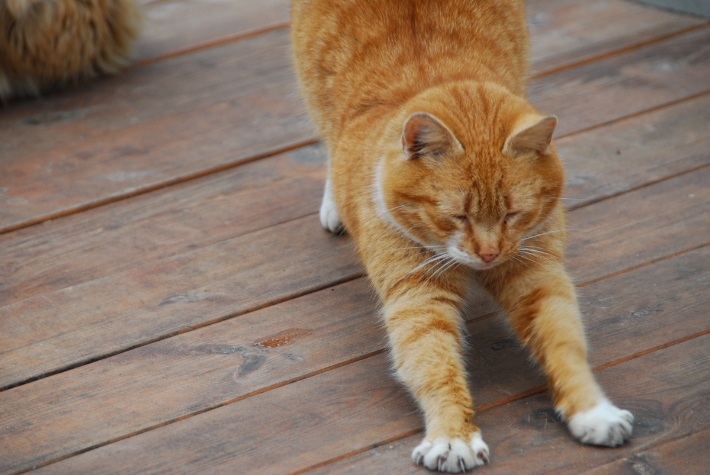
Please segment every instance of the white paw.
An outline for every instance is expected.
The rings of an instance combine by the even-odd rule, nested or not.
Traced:
[[[423,465],[429,469],[452,473],[461,473],[476,467],[483,465],[489,461],[489,450],[487,445],[482,439],[480,433],[476,431],[473,435],[469,444],[459,438],[452,439],[444,438],[438,438],[433,441],[424,440],[420,445],[415,448],[411,455],[416,465]]]
[[[341,223],[334,198],[330,179],[326,180],[325,190],[322,203],[320,210],[320,220],[323,227],[332,232],[338,232],[341,227]]]
[[[628,411],[619,409],[609,401],[605,400],[591,409],[577,413],[570,419],[568,426],[571,433],[580,441],[585,444],[615,447],[623,444],[632,435],[634,416]]]

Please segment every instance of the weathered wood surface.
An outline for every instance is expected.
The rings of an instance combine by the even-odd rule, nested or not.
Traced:
[[[176,420],[184,416],[224,405],[281,383],[296,380],[384,351],[384,332],[378,323],[377,308],[366,283],[361,279],[140,348],[83,367],[0,393],[1,423],[14,428],[11,439],[3,440],[12,455],[3,464],[16,470],[43,463]],[[582,288],[580,300],[588,322],[593,364],[600,367],[630,354],[641,353],[669,341],[677,341],[710,329],[710,322],[702,310],[710,304],[709,272],[710,246],[673,259],[666,260]],[[478,407],[491,405],[544,384],[544,379],[526,363],[525,357],[498,318],[477,319],[469,325],[469,339],[473,348],[468,367]],[[493,309],[485,301],[467,316],[473,320]],[[637,298],[640,290],[651,287],[660,289],[642,301]],[[28,404],[37,409],[33,414],[21,411]],[[688,286],[687,275],[699,277]],[[316,394],[323,390],[314,379]],[[265,426],[275,425],[264,418]],[[55,394],[64,396],[58,402]]]
[[[215,410],[46,466],[43,473],[156,473],[164,471],[187,473],[207,471],[214,473],[233,473],[237,466],[241,473],[289,473],[313,466],[339,455],[367,447],[370,441],[386,442],[390,438],[407,434],[419,426],[419,418],[408,395],[389,375],[387,357],[380,355]],[[710,390],[706,383],[710,373],[710,356],[707,352],[710,336],[703,336],[601,371],[598,376],[612,398],[635,412],[637,417],[634,446],[638,448],[670,439],[688,431],[704,428],[710,421],[710,408],[706,403]],[[541,473],[550,467],[571,469],[590,468],[630,452],[631,444],[616,450],[582,447],[570,437],[563,425],[552,419],[551,403],[546,394],[521,400],[479,413],[478,423],[483,429],[493,453],[510,454],[496,459],[487,470],[502,473]],[[413,472],[417,470],[400,451],[390,458],[378,457],[359,464],[353,473]],[[530,470],[529,461],[532,454],[548,461],[548,466]],[[117,459],[131,459],[130,465],[115,466]],[[404,451],[411,452],[411,443],[422,436],[412,436]],[[295,408],[289,401],[304,401]],[[323,473],[336,473],[332,466]]]
[[[140,64],[145,62],[179,54],[192,50],[253,35],[258,32],[279,27],[284,28],[288,27],[290,16],[290,0],[212,0],[208,2],[193,0],[169,0],[148,5],[144,8],[146,19],[143,36],[136,43],[134,60]],[[678,28],[686,28],[693,23],[678,21],[677,17],[671,16],[671,22],[667,23],[669,19],[661,17],[657,19],[655,24],[663,31],[673,31]]]
[[[1,388],[10,386],[178,333],[187,329],[244,313],[278,301],[354,278],[362,272],[348,240],[326,234],[318,225],[317,217],[309,216],[191,251],[138,266],[126,271],[82,284],[43,294],[0,308]],[[573,211],[568,221],[572,234],[568,254],[570,271],[579,284],[709,243],[710,167]],[[71,309],[72,319],[58,318],[58,309]]]
[[[623,459],[586,472],[593,475],[612,474],[622,474],[635,475],[639,473],[668,474],[682,473],[686,475],[701,474],[707,474],[710,470],[710,430],[706,429],[634,454]]]
[[[672,15],[657,9],[652,9],[629,1],[601,0],[579,2],[575,0],[527,0],[526,5],[531,42],[532,72],[537,74],[606,55],[685,31],[706,22],[701,19],[688,16]]]
[[[691,101],[687,101],[582,133],[563,138],[555,142],[557,150],[565,164],[567,180],[565,194],[567,208],[574,208],[609,197],[710,164],[710,94]]]
[[[314,140],[313,132],[303,114],[289,61],[288,30],[277,30],[244,40],[132,69],[121,76],[93,84],[80,104],[67,105],[72,96],[82,95],[78,91],[61,95],[51,112],[46,111],[53,101],[44,101],[45,112],[35,109],[31,117],[19,106],[0,122],[0,152],[6,155],[0,168],[0,182],[6,206],[0,209],[0,231],[7,231],[206,174],[260,155]],[[558,135],[563,135],[709,90],[706,79],[710,74],[710,27],[572,69],[549,75],[532,82],[531,99],[545,113],[556,113],[561,119]]]
[[[707,402],[710,395],[707,379],[710,375],[710,357],[706,348],[710,343],[710,336],[705,335],[598,372],[598,378],[612,399],[635,413],[634,434],[632,442],[616,449],[582,446],[573,440],[562,423],[557,420],[547,394],[542,394],[509,403],[478,414],[477,421],[491,450],[491,463],[485,470],[489,473],[579,473],[652,446],[707,428],[710,423],[710,414]],[[316,470],[312,473],[345,474],[372,473],[429,473],[423,469],[404,462],[421,438],[420,433],[390,444],[385,433],[381,433],[381,446]],[[400,407],[389,411],[371,407],[372,419],[393,416],[388,413],[396,411],[403,417],[406,408]],[[107,461],[106,454],[110,452],[108,446],[106,452],[85,454],[87,461]],[[138,454],[141,450],[135,440],[126,442],[127,450],[121,455]],[[78,456],[65,466],[58,465],[54,468],[83,467]],[[686,465],[702,469],[702,461],[688,460]],[[165,428],[166,439],[170,430]]]
[[[0,114],[0,388],[0,473],[17,473],[39,466],[54,473],[157,472],[367,473],[422,472],[411,464],[408,454],[421,437],[421,421],[408,395],[391,375],[376,304],[348,239],[322,232],[316,217],[324,175],[323,150],[304,115],[289,62],[286,1],[146,1],[150,29],[138,44],[139,63],[119,76],[47,98],[10,103]],[[704,473],[708,426],[710,215],[710,120],[710,29],[706,21],[662,12],[625,1],[529,0],[534,80],[530,96],[542,111],[560,116],[557,146],[568,167],[569,267],[578,285],[591,343],[591,360],[613,399],[637,413],[636,436],[617,451],[586,448],[575,443],[552,414],[543,381],[485,298],[467,316],[472,349],[467,357],[481,427],[493,451],[493,465],[482,470],[504,473],[656,471],[663,473]]]

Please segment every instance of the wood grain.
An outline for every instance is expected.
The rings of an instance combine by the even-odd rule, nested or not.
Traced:
[[[0,393],[0,427],[13,427],[12,436],[2,442],[0,456],[14,470],[46,462],[193,414],[228,403],[260,390],[300,378],[384,350],[385,334],[378,321],[377,306],[365,280],[361,279],[149,345],[89,365]],[[598,366],[663,343],[684,338],[710,327],[703,310],[710,302],[709,272],[709,247],[582,288],[581,303],[588,323],[593,365]],[[487,406],[546,383],[531,367],[502,322],[493,317],[469,323],[468,339],[473,349],[468,358],[469,373],[478,406]],[[473,320],[493,309],[485,299],[467,315]],[[260,426],[276,426],[264,412]],[[643,288],[659,288],[659,292],[640,296]],[[415,417],[406,431],[419,426]],[[379,371],[388,371],[385,361]],[[299,400],[295,408],[308,401]]]
[[[710,91],[710,85],[707,80],[710,75],[710,28],[706,27],[696,31],[610,57],[535,79],[531,83],[529,96],[534,105],[544,114],[556,114],[560,123],[554,135],[560,137],[659,106]]]
[[[0,153],[6,154],[0,169],[0,187],[5,206],[0,209],[0,230],[7,231],[78,211],[224,168],[256,156],[315,139],[300,104],[288,56],[288,31],[270,32],[250,39],[153,64],[92,85],[82,94],[77,91],[12,109],[0,119]],[[560,115],[560,136],[706,91],[708,87],[704,79],[710,74],[710,27],[580,67],[553,74],[534,82],[530,98],[543,112]]]
[[[673,474],[680,473],[688,475],[708,473],[710,465],[710,430],[706,429],[657,446],[647,450],[636,453],[616,462],[611,463],[586,472],[593,475],[612,474],[624,474],[633,475],[641,473],[664,474]]]
[[[592,2],[581,2],[574,0],[528,0],[526,4],[531,43],[532,73],[537,73],[602,56],[626,48],[637,45],[699,25],[706,23],[702,20],[688,16],[672,15],[666,12],[631,2],[610,0],[596,0]]]
[[[252,163],[230,170],[93,210],[0,236],[0,301],[6,306],[39,294],[62,289],[107,276],[160,259],[177,255],[314,213],[320,205],[325,174],[325,152],[323,146],[315,145]]]
[[[151,262],[123,272],[64,289],[46,293],[0,308],[1,388],[100,358],[201,325],[253,310],[275,302],[354,278],[363,271],[347,239],[332,236],[321,230],[317,217],[307,217],[178,255]],[[571,212],[569,221],[571,232],[568,267],[578,283],[589,281],[708,243],[710,224],[708,219],[710,168],[706,168]],[[72,319],[57,318],[69,314]]]
[[[574,208],[625,192],[671,176],[710,164],[710,127],[710,95],[693,100],[582,133],[557,140],[555,145],[565,165],[567,177],[565,194],[567,208]]]
[[[326,234],[319,225],[317,217],[309,216],[173,257],[155,261],[121,273],[55,292],[47,293],[0,309],[0,359],[2,388],[48,373],[64,369],[204,325],[242,314],[355,277],[361,272],[361,267],[348,241]]]
[[[526,2],[532,43],[531,58],[535,71],[545,71],[674,34],[704,23],[702,19],[676,15],[629,2],[617,0],[598,0],[594,2],[579,2],[572,0],[531,0]],[[136,45],[136,61],[151,60],[235,38],[258,30],[288,24],[289,18],[290,2],[285,0],[267,0],[262,2],[213,0],[207,3],[190,0],[173,0],[150,4],[145,7],[147,22],[142,35]]]
[[[569,245],[567,254],[568,268],[577,282],[586,282],[652,261],[662,256],[669,256],[677,252],[710,243],[710,167],[706,167],[659,183],[576,210],[569,215],[568,224]]]
[[[507,404],[479,414],[478,423],[483,429],[484,437],[491,449],[491,464],[484,469],[490,473],[559,473],[570,474],[579,473],[635,452],[706,428],[710,417],[706,401],[710,394],[706,383],[710,370],[710,355],[707,350],[710,338],[706,335],[602,371],[597,375],[613,401],[635,413],[634,435],[629,443],[616,449],[599,448],[580,445],[571,438],[563,424],[559,422],[551,409],[551,402],[546,393]],[[347,474],[364,473],[428,473],[424,468],[412,466],[410,457],[411,451],[419,442],[422,435],[416,435],[391,443],[377,444],[382,446],[309,473]]]
[[[170,0],[149,5],[144,8],[146,19],[144,30],[135,47],[135,60],[140,62],[159,58],[207,45],[241,37],[253,32],[278,26],[287,26],[290,19],[290,0],[266,0],[257,2],[248,0],[212,0],[206,3],[194,0]]]
[[[410,399],[389,375],[387,358],[383,354],[227,406],[43,467],[44,473],[152,473],[166,471],[181,473],[233,471],[238,466],[241,473],[281,473],[292,472],[416,429],[419,421]],[[635,442],[616,451],[581,447],[570,438],[562,424],[550,420],[550,402],[545,394],[479,413],[478,421],[494,453],[511,455],[496,458],[489,469],[501,473],[524,470],[526,474],[541,472],[530,464],[532,454],[548,466],[586,468],[599,464],[632,448],[636,449],[678,436],[682,431],[697,430],[707,423],[710,413],[705,401],[710,395],[706,382],[710,372],[709,336],[704,336],[599,372],[600,379],[613,399],[637,413]],[[378,457],[358,459],[357,473],[382,472],[413,468],[409,456],[383,457],[381,450]],[[334,474],[337,467],[330,466],[325,472]],[[130,460],[130,464],[121,464],[118,460]]]
[[[325,155],[320,145],[308,147],[165,189],[140,197],[0,236],[0,302],[6,305],[46,292],[57,290],[113,274],[148,261],[182,253],[317,211],[323,184]],[[568,179],[565,204],[571,209],[710,163],[710,135],[703,119],[710,121],[710,97],[705,97],[559,140],[557,147],[566,165]]]

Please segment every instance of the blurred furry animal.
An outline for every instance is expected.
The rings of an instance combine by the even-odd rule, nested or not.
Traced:
[[[292,35],[294,63],[309,110],[327,146],[331,158],[320,217],[324,227],[336,232],[342,225],[354,241],[381,301],[397,376],[407,385],[423,412],[427,434],[412,454],[414,461],[436,471],[461,472],[488,462],[489,450],[473,420],[473,404],[464,370],[461,313],[469,286],[475,280],[492,295],[508,315],[511,325],[547,374],[556,409],[574,437],[584,443],[617,447],[631,436],[633,415],[611,404],[591,373],[575,290],[563,266],[565,242],[565,216],[559,200],[564,181],[562,166],[551,140],[558,119],[538,113],[525,98],[528,73],[528,42],[524,4],[517,0],[295,0],[292,9]]]
[[[102,74],[113,73],[128,62],[132,41],[138,36],[142,16],[139,7],[131,0],[0,0],[0,100],[19,95],[37,95],[42,91],[80,82]]]

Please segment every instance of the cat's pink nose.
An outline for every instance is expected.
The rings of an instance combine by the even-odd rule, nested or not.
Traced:
[[[492,261],[498,254],[498,250],[494,247],[492,246],[487,249],[478,253],[482,260],[486,263],[488,263]]]

